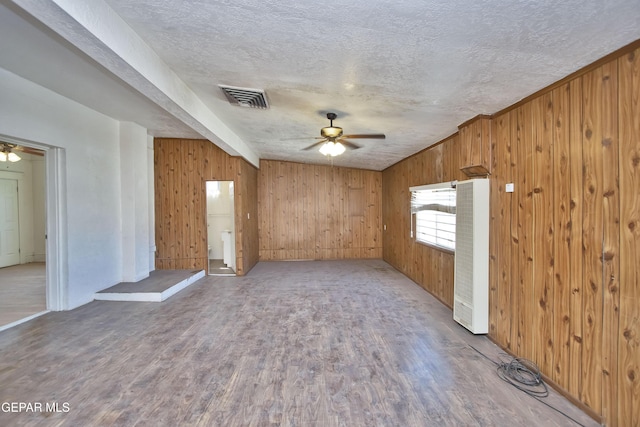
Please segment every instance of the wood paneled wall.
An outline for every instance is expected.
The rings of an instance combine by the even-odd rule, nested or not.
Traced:
[[[630,425],[640,425],[640,203],[639,199],[640,187],[640,48],[633,53],[621,57],[618,61],[618,77],[619,93],[618,102],[619,172],[620,216],[619,279],[608,283],[608,299],[616,293],[615,285],[619,285],[618,300],[613,299],[618,305],[619,317],[611,335],[618,340],[618,349],[617,360],[612,358],[611,363],[617,363],[617,372],[611,374],[617,378],[618,419],[621,426],[627,419]]]
[[[258,223],[257,188],[258,170],[241,158],[230,156],[207,140],[195,140],[155,138],[154,145],[156,238],[156,269],[165,269],[208,268],[206,209],[206,194],[205,181],[210,180],[234,181],[235,199],[236,256],[236,271],[238,275],[245,275],[258,261]]]
[[[433,183],[468,179],[460,170],[461,160],[461,152],[459,138],[456,134],[432,148],[423,151],[383,171],[383,225],[387,227],[383,234],[383,258],[388,262],[438,298],[450,308],[453,304],[453,281],[454,257],[452,253],[446,252],[418,243],[411,236],[410,196],[409,187]]]
[[[235,213],[236,229],[236,259],[238,274],[242,275],[247,273],[259,260],[259,228],[258,193],[258,169],[242,159],[236,158],[239,164],[236,174],[237,179],[235,183],[236,199],[236,209]]]
[[[510,108],[493,116],[490,241],[490,337],[513,354],[533,360],[554,384],[610,426],[640,426],[640,42],[630,46]],[[452,256],[414,243],[410,238],[409,186],[459,178],[454,164],[443,171],[442,160],[457,159],[455,136],[434,147],[405,160],[383,171],[383,223],[388,224],[384,237],[384,259],[451,306],[453,267]],[[515,193],[505,193],[506,183],[515,183]]]
[[[381,220],[382,212],[382,173],[374,171],[278,161],[263,160],[260,164],[259,177],[259,212],[260,260],[329,259],[382,258]]]

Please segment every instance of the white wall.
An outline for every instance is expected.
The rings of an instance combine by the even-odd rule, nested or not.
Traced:
[[[67,296],[62,308],[71,309],[92,300],[94,293],[120,282],[123,277],[123,253],[122,206],[120,156],[120,126],[119,122],[19,77],[0,68],[0,135],[65,149],[65,191],[67,259]],[[136,221],[136,227],[148,226],[148,220],[145,225]]]
[[[123,282],[136,282],[149,276],[148,252],[149,248],[149,215],[147,154],[147,133],[145,129],[132,122],[120,122],[121,207],[123,262]]]

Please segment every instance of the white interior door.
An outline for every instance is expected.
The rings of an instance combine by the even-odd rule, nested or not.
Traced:
[[[18,181],[13,179],[0,179],[0,267],[4,267],[12,265],[19,264],[20,260],[19,247],[19,226],[18,203]]]

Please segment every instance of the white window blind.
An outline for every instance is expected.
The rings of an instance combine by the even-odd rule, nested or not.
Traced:
[[[411,208],[412,218],[415,218],[415,228],[412,220],[412,233],[418,242],[450,250],[455,250],[456,206],[456,191],[455,182],[450,182],[419,186],[410,188],[411,194]]]

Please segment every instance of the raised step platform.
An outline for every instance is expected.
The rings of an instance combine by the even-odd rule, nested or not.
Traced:
[[[94,300],[119,301],[161,302],[163,301],[205,276],[205,270],[157,270],[150,272],[149,277],[137,282],[123,282],[94,294]]]

